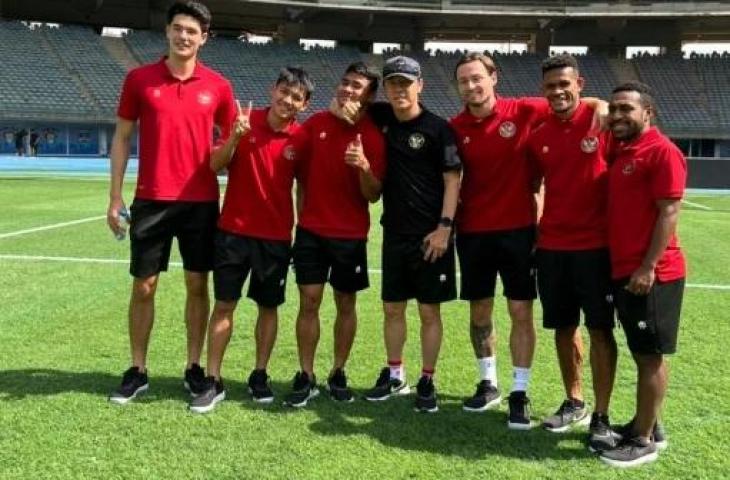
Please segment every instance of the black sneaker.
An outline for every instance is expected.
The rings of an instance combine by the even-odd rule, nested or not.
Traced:
[[[254,369],[249,376],[248,381],[248,389],[254,402],[265,404],[269,404],[273,402],[274,396],[271,386],[271,381],[265,369]]]
[[[147,372],[141,374],[138,367],[132,367],[124,372],[120,387],[111,393],[108,398],[110,402],[122,405],[127,403],[148,390],[148,379]]]
[[[415,410],[419,412],[432,413],[438,412],[438,408],[435,388],[431,377],[423,376],[419,380],[416,389]]]
[[[477,384],[477,388],[474,396],[463,401],[463,410],[470,412],[481,412],[485,411],[491,407],[498,405],[501,400],[501,396],[497,387],[493,386],[489,380],[482,380]]]
[[[319,395],[319,391],[316,385],[316,378],[313,374],[311,380],[306,372],[296,372],[293,382],[292,392],[285,397],[284,405],[298,408],[305,407],[310,399],[312,399]]]
[[[365,393],[365,399],[371,401],[383,401],[393,396],[410,394],[410,387],[405,381],[393,378],[390,377],[390,369],[386,367],[381,370],[381,371],[374,387]]]
[[[615,448],[605,451],[600,454],[600,459],[611,466],[622,468],[632,467],[637,466],[654,461],[658,458],[657,448],[654,442],[650,440],[647,442],[638,437],[631,437],[621,440]]]
[[[508,400],[509,409],[508,418],[508,428],[514,430],[529,430],[532,426],[530,419],[530,409],[529,407],[530,401],[525,392],[523,391],[514,391],[510,393]]]
[[[615,448],[623,437],[611,428],[608,415],[594,412],[591,417],[589,429],[588,446],[589,451],[594,453],[601,452]]]
[[[193,363],[190,368],[185,370],[184,375],[184,388],[194,397],[204,392],[207,387],[205,373],[198,363]]]
[[[344,370],[338,367],[328,379],[327,386],[331,398],[337,401],[349,403],[354,401],[354,397],[351,389],[347,385],[347,379]]]
[[[665,450],[668,446],[668,441],[663,427],[661,423],[657,421],[654,426],[652,432],[652,438],[658,450]],[[633,418],[631,421],[624,425],[615,428],[614,431],[619,437],[630,437],[635,434],[633,430],[634,420]]]
[[[560,406],[556,413],[546,418],[542,424],[543,428],[554,433],[560,433],[565,432],[574,426],[581,425],[586,425],[590,422],[590,418],[588,410],[585,404],[581,407],[577,405],[571,400],[567,399]]]
[[[225,399],[225,389],[221,381],[211,376],[206,378],[205,379],[203,385],[204,390],[192,399],[189,405],[189,408],[191,412],[202,414],[212,411],[216,406],[219,403]]]

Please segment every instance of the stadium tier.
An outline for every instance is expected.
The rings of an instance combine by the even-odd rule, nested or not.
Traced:
[[[3,106],[0,116],[1,120],[36,119],[112,122],[125,69],[92,29],[80,26],[42,27],[31,28],[20,22],[2,21],[0,25],[0,39],[5,47],[0,70],[0,100]],[[585,95],[606,98],[619,77],[630,76],[644,81],[655,89],[660,109],[659,122],[668,133],[686,138],[715,136],[724,137],[730,124],[730,58],[725,55],[692,56],[689,60],[678,56],[641,56],[628,60],[612,60],[596,55],[582,55],[577,57],[586,82]],[[384,59],[399,53],[392,50],[381,56],[363,54],[353,47],[316,47],[306,50],[295,44],[261,44],[247,43],[231,37],[214,37],[202,50],[202,60],[229,78],[239,99],[261,105],[268,104],[268,91],[280,68],[285,65],[302,66],[310,72],[316,87],[309,113],[327,107],[337,79],[348,64],[356,60],[365,60],[380,68]],[[422,64],[425,83],[423,101],[432,111],[446,117],[452,116],[461,108],[453,79],[454,68],[460,54],[437,52],[433,55],[422,52],[413,54]],[[497,54],[495,58],[500,71],[498,90],[504,96],[539,96],[540,56],[528,53]],[[131,32],[119,42],[130,58],[140,64],[160,59],[166,49],[165,39],[161,32],[142,30]],[[620,63],[621,75],[617,72],[616,61]]]

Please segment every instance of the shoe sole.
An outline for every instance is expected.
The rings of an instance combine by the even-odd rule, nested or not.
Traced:
[[[465,405],[462,406],[462,409],[467,412],[478,413],[486,411],[491,408],[498,405],[502,399],[501,395],[495,399],[487,403],[482,407],[477,408],[469,407]]]
[[[304,400],[298,403],[292,403],[285,401],[283,402],[285,406],[289,406],[295,408],[302,408],[306,406],[309,400],[313,399],[319,396],[319,392],[318,388],[314,388]]]
[[[326,388],[327,392],[328,391],[330,398],[334,401],[338,403],[353,403],[355,400],[354,395],[351,395],[350,398],[346,399],[339,399],[334,396],[332,389],[328,386]]]
[[[385,401],[392,397],[397,396],[402,396],[410,394],[411,390],[409,385],[405,385],[404,387],[388,394],[388,395],[381,397],[371,397],[365,396],[364,398],[369,401],[374,402]]]
[[[665,440],[660,442],[655,442],[655,444],[658,450],[664,450],[668,448],[668,442],[669,441]]]
[[[251,396],[252,401],[253,401],[260,404],[269,404],[273,403],[274,399],[274,396],[268,397],[262,397],[258,398],[254,396],[253,397],[253,392],[251,388],[248,388],[248,391]]]
[[[658,452],[654,452],[630,461],[620,461],[602,456],[599,457],[603,462],[611,466],[619,468],[629,468],[638,466],[655,461],[658,457]]]
[[[586,416],[577,421],[575,421],[561,427],[556,427],[558,428],[547,426],[543,424],[543,428],[547,431],[554,433],[563,433],[568,431],[578,426],[586,426],[590,424],[590,414],[586,414]]]
[[[224,391],[214,397],[210,404],[203,406],[189,406],[189,409],[192,413],[201,414],[207,413],[213,410],[217,405],[219,403],[225,399],[225,391]]]
[[[133,394],[129,397],[110,396],[108,399],[109,402],[119,405],[125,405],[134,399],[148,391],[149,384],[144,384],[146,385],[141,386],[133,392]]]
[[[418,412],[419,413],[437,413],[439,410],[438,406],[437,406],[430,408],[414,407],[414,411]]]
[[[534,426],[532,422],[526,424],[524,423],[517,423],[509,422],[508,420],[507,425],[508,429],[512,430],[523,431],[529,430],[533,428],[533,426]]]

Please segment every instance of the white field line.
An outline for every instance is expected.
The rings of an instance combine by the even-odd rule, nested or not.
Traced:
[[[682,204],[683,203],[691,207],[698,208],[702,210],[712,211],[713,209],[710,207],[697,203],[686,200],[682,200]]]
[[[0,234],[0,239],[18,236],[31,233],[59,228],[105,219],[106,215],[97,216],[80,219],[72,221],[59,223],[27,229],[11,232]]]
[[[77,257],[55,256],[23,255],[15,254],[0,254],[0,260],[35,261],[63,262],[76,263],[121,264],[127,265],[129,261],[125,259],[95,258],[91,257]],[[687,283],[686,287],[691,288],[717,290],[730,290],[730,285],[714,284],[699,284]],[[375,275],[383,274],[381,269],[369,269],[368,272]],[[169,265],[173,267],[182,267],[182,262],[170,262]]]

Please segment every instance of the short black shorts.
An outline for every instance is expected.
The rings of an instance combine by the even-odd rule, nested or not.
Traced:
[[[543,327],[551,329],[574,327],[580,324],[580,312],[583,311],[585,324],[590,329],[610,329],[614,327],[614,313],[609,253],[607,249],[600,249],[568,251],[537,249],[536,257],[538,288],[543,314]]]
[[[285,300],[286,281],[291,253],[290,242],[259,239],[218,230],[215,241],[214,287],[216,300],[228,302],[240,300],[243,284],[251,272],[247,296],[261,306],[273,308],[283,304]]]
[[[533,253],[535,238],[535,226],[524,228],[492,232],[457,234],[456,245],[459,258],[461,274],[461,289],[460,298],[466,300],[478,300],[494,297],[497,275],[501,276],[504,296],[511,300],[534,300],[536,294]]]
[[[381,294],[383,302],[399,302],[414,298],[420,303],[427,304],[435,304],[456,299],[455,263],[453,243],[451,244],[445,254],[433,263],[424,261],[423,236],[392,234],[386,233],[383,238],[382,251],[382,290]]]
[[[630,279],[625,278],[614,282],[614,299],[619,319],[626,335],[628,345],[631,352],[637,354],[672,354],[676,352],[677,339],[685,282],[685,278],[667,282],[656,281],[647,295],[635,295],[624,289]]]
[[[193,272],[207,272],[213,268],[213,249],[216,226],[219,214],[218,202],[192,202],[147,200],[135,198],[130,208],[131,218],[130,233],[131,253],[130,274],[138,278],[145,278],[167,270],[173,237],[177,238],[184,269]]]
[[[297,226],[293,252],[293,261],[297,285],[325,284],[328,280],[335,290],[346,293],[351,293],[366,289],[369,285],[366,240],[362,239],[339,239],[324,237]]]

